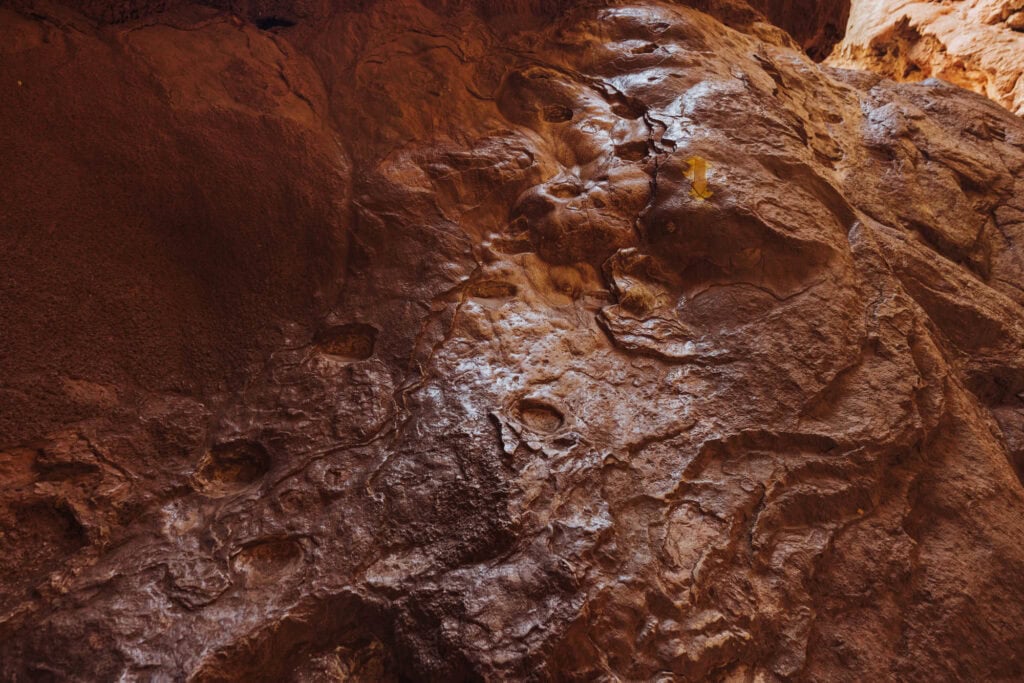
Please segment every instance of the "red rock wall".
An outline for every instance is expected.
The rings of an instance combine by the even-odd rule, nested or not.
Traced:
[[[315,320],[339,285],[345,256],[346,193],[352,179],[340,143],[324,126],[325,97],[309,61],[286,53],[268,36],[250,28],[248,34],[220,18],[202,29],[180,25],[102,34],[80,23],[77,30],[59,30],[52,22],[26,19],[4,10],[6,41],[0,112],[7,181],[0,188],[4,222],[1,314],[6,330],[0,373],[4,378],[5,410],[0,411],[0,439],[8,444],[36,438],[70,419],[104,415],[109,409],[106,398],[124,388],[204,394],[241,385],[245,367],[287,341],[286,322]]]
[[[338,9],[320,8],[292,26],[259,30],[255,15],[191,6],[106,27],[58,5],[0,9],[0,126],[6,182],[0,190],[0,309],[9,341],[0,357],[0,530],[0,677],[10,680],[573,680],[1011,680],[1024,677],[1024,488],[1024,122],[988,100],[943,83],[896,84],[866,73],[820,67],[745,8],[718,2],[708,13],[651,0],[614,7],[383,1]]]

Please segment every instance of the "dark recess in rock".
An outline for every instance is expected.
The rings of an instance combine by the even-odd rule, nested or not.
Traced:
[[[285,28],[295,26],[296,22],[295,21],[279,17],[269,16],[265,17],[258,17],[254,22],[259,29],[263,30],[267,30],[275,28]]]
[[[845,36],[851,8],[851,0],[749,0],[751,5],[765,14],[770,21],[787,31],[803,48],[812,59],[819,62],[824,60],[832,53],[833,49]]]

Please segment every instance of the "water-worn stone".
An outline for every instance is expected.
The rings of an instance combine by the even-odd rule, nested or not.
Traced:
[[[256,14],[181,4],[142,8],[107,26],[45,1],[0,10],[0,140],[7,183],[0,184],[0,306],[8,340],[0,359],[3,577],[0,581],[0,676],[7,680],[722,680],[1012,680],[1024,675],[1024,122],[985,98],[936,81],[900,85],[871,74],[819,66],[745,4],[696,2],[709,12],[658,0],[606,3],[379,0],[312,9],[269,26]]]

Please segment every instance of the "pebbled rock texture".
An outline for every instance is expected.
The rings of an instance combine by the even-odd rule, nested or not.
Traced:
[[[935,0],[853,0],[849,34],[829,61],[833,66],[869,69],[899,81],[918,81],[931,77],[937,77],[988,96],[1019,115],[1024,115],[1024,0],[965,0],[958,2]]]
[[[377,0],[257,25],[258,16],[188,5],[106,26],[58,4],[0,8],[0,264],[0,308],[6,336],[0,359],[0,678],[16,681],[629,680],[738,681],[1020,680],[1024,666],[1024,121],[986,99],[936,80],[900,85],[871,74],[819,66],[749,8],[723,2],[700,10],[668,2],[576,3]]]

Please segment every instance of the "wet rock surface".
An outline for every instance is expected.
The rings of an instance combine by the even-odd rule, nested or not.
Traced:
[[[0,358],[3,577],[0,583],[0,676],[9,680],[835,680],[1013,680],[1024,674],[1024,221],[1024,122],[991,101],[937,81],[900,85],[871,74],[819,66],[749,8],[719,2],[708,11],[651,0],[617,4],[379,2],[310,10],[315,18],[261,28],[252,16],[191,5],[105,27],[59,5],[0,10],[0,134],[14,182],[0,188],[3,316],[10,341]]]

